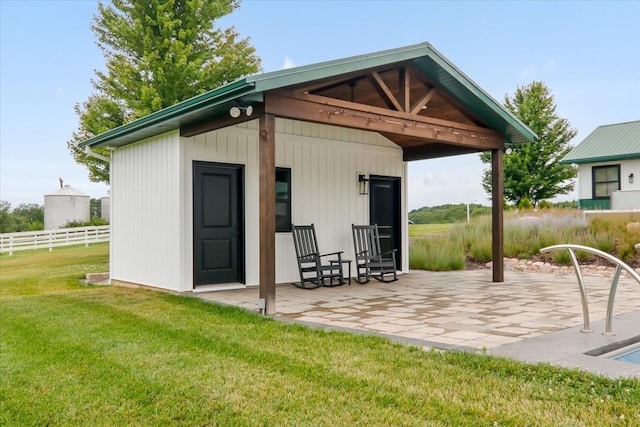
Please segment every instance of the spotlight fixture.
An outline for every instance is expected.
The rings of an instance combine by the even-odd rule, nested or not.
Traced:
[[[513,150],[511,147],[507,147],[504,149],[504,153],[507,155],[508,155],[512,154]]]
[[[240,117],[241,113],[244,111],[247,116],[251,116],[253,112],[253,107],[250,105],[246,106],[234,106],[230,108],[229,113],[231,117],[236,118]]]

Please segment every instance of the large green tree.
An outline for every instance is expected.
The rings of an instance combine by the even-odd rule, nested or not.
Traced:
[[[87,166],[91,181],[109,183],[109,164],[88,155],[76,145],[89,138],[232,81],[240,77],[260,71],[260,61],[248,38],[242,39],[233,27],[221,29],[215,27],[215,21],[239,7],[239,0],[111,0],[108,4],[99,3],[91,28],[106,59],[104,71],[96,71],[96,77],[92,82],[94,91],[88,99],[75,107],[79,120],[79,127],[68,142],[68,146],[76,161]],[[109,151],[96,149],[99,154],[108,157]]]
[[[14,208],[12,213],[16,222],[16,231],[27,231],[44,230],[44,206],[33,203],[23,203]]]
[[[558,195],[566,194],[573,190],[575,184],[573,180],[578,174],[573,166],[559,164],[560,160],[572,149],[570,142],[577,132],[570,124],[568,120],[557,116],[554,99],[548,87],[543,82],[534,82],[523,87],[518,87],[513,97],[505,96],[504,106],[513,113],[525,124],[538,135],[538,143],[516,145],[510,154],[504,156],[504,195],[506,200],[517,206],[527,200],[535,206],[541,201],[552,198]],[[485,169],[483,176],[483,188],[491,195],[491,169]],[[486,152],[481,154],[481,160],[485,163],[491,164],[491,154]]]
[[[7,201],[0,200],[0,233],[7,233],[15,231],[15,220],[11,212],[11,203]]]

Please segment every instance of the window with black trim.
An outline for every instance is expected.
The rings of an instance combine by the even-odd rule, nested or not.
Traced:
[[[599,199],[610,198],[611,193],[620,189],[620,165],[609,165],[607,166],[594,166],[592,169],[593,191],[593,199]]]
[[[275,190],[276,196],[276,232],[291,232],[291,168],[276,168]]]

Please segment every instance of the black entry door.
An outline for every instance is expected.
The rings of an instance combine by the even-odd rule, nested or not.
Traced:
[[[194,204],[193,209],[194,237],[194,286],[219,283],[242,282],[244,269],[243,254],[243,232],[244,228],[243,217],[243,166],[211,163],[194,162]]]
[[[370,176],[370,224],[378,224],[381,248],[383,252],[396,249],[396,268],[400,269],[402,257],[401,248],[401,228],[400,217],[401,215],[400,178],[396,177],[392,177]]]

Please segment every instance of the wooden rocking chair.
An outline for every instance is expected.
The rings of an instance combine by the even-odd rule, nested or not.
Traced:
[[[319,253],[314,225],[292,225],[292,232],[300,276],[300,283],[294,283],[295,286],[304,289],[313,289],[323,286],[339,286],[345,283],[342,272],[342,251],[324,254]],[[336,258],[322,263],[322,258],[333,256]],[[309,286],[305,285],[308,282]]]
[[[383,282],[392,282],[397,280],[395,253],[396,249],[386,253],[381,253],[379,235],[377,224],[371,225],[352,225],[356,264],[357,282],[361,284],[369,283],[371,277]]]

